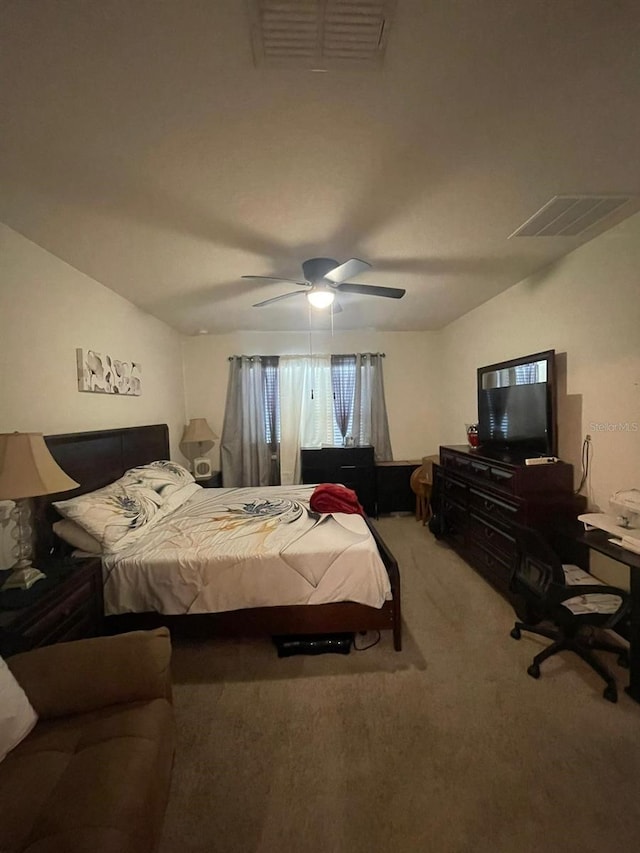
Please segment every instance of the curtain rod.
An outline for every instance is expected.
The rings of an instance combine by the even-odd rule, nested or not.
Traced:
[[[263,358],[277,358],[285,356],[289,356],[299,358],[305,358],[314,357],[307,354],[287,354],[277,355],[279,356],[269,355],[255,355],[251,356],[245,355],[233,355],[228,357],[229,362],[236,359],[246,359],[250,361],[259,360]],[[316,353],[312,355],[334,355],[343,357],[346,356],[351,356],[355,357],[359,355],[367,357],[376,356],[384,358],[386,357],[386,353],[382,352],[365,352],[361,353],[334,353],[330,354],[326,353]]]

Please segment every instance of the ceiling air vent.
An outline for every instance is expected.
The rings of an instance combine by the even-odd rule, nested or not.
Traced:
[[[555,196],[521,226],[512,233],[509,237],[575,237],[612,215],[631,200],[632,196],[616,195],[569,195],[565,196]]]
[[[298,0],[249,0],[253,52],[256,65],[299,68],[321,71],[337,68],[379,68],[382,64],[395,0]]]

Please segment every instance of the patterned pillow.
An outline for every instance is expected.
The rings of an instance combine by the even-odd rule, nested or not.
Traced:
[[[127,488],[132,485],[149,488],[156,492],[160,498],[165,499],[179,489],[194,482],[194,476],[180,464],[164,460],[161,460],[127,470],[121,479]]]
[[[63,517],[75,522],[100,542],[104,549],[110,549],[124,537],[139,531],[151,522],[160,510],[163,500],[157,492],[150,488],[133,483],[126,486],[122,479],[101,489],[63,501],[54,502],[54,506]]]

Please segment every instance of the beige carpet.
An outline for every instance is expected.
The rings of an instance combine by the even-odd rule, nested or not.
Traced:
[[[379,645],[363,653],[279,659],[270,641],[175,642],[174,670],[178,749],[161,853],[392,853],[484,853],[508,853],[634,850],[640,843],[640,707],[621,691],[617,706],[602,699],[602,682],[577,657],[566,654],[546,662],[539,682],[525,674],[530,659],[545,641],[524,637],[519,643],[508,637],[514,616],[508,604],[465,564],[410,517],[380,519],[377,525],[400,563],[403,585],[404,651],[396,654],[386,631]],[[626,675],[610,654],[607,658],[622,685]]]

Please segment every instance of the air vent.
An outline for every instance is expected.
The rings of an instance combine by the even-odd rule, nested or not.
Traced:
[[[382,64],[395,0],[297,0],[249,0],[253,52],[256,65],[267,65],[279,67],[306,68],[310,70],[323,71],[333,68],[379,68]]]
[[[631,200],[632,196],[616,195],[575,195],[571,196],[555,196],[513,233],[509,237],[573,237],[581,235],[586,230],[608,218]]]

